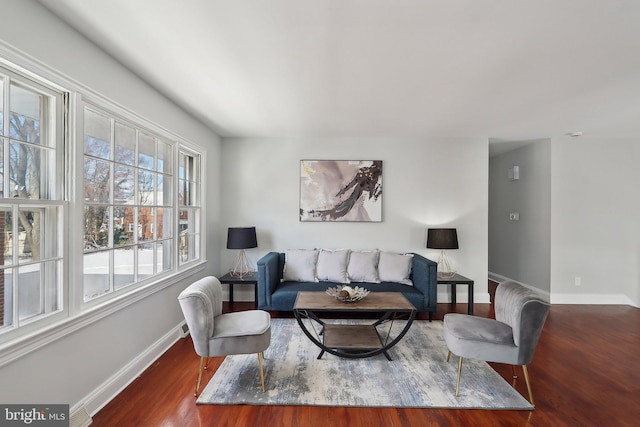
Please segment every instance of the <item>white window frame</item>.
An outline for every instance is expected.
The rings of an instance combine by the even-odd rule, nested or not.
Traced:
[[[42,233],[56,231],[56,238],[45,238],[45,245],[53,256],[46,256],[30,264],[42,266],[46,271],[45,263],[54,263],[58,265],[54,274],[50,271],[46,274],[40,269],[41,281],[54,280],[56,309],[19,321],[17,310],[17,305],[19,277],[15,273],[11,291],[13,298],[12,308],[13,318],[11,326],[0,329],[0,347],[5,343],[28,335],[68,317],[68,288],[65,284],[68,273],[68,264],[66,260],[66,220],[68,205],[64,198],[64,188],[65,152],[67,131],[65,118],[68,102],[67,91],[45,79],[26,72],[20,68],[0,61],[0,73],[3,77],[2,81],[3,87],[3,119],[6,125],[10,111],[7,95],[11,80],[26,89],[47,97],[48,101],[46,109],[43,113],[40,134],[44,139],[39,145],[52,152],[54,161],[44,179],[48,180],[46,198],[34,199],[22,197],[11,197],[10,187],[7,179],[2,178],[2,194],[10,197],[0,197],[0,205],[13,212],[13,216],[21,209],[42,209],[49,212],[56,211],[52,216],[48,214],[43,218],[45,227]],[[8,155],[9,128],[4,128],[4,135],[0,137],[5,141],[3,158],[5,156],[4,174],[9,175]],[[13,253],[18,250],[18,239],[13,238]],[[50,296],[42,296],[41,305],[47,301],[53,301]],[[48,293],[47,287],[41,284],[41,292]],[[14,271],[18,271],[20,265],[13,265]],[[18,223],[14,217],[13,230]]]
[[[77,260],[82,257],[83,229],[71,224],[80,224],[83,217],[82,178],[82,167],[83,135],[78,133],[78,116],[84,102],[88,102],[135,123],[144,123],[146,128],[159,131],[167,140],[176,142],[173,157],[177,163],[178,146],[192,150],[200,156],[201,180],[205,180],[206,149],[182,138],[132,111],[117,104],[91,89],[61,74],[57,71],[11,47],[0,43],[0,67],[7,68],[32,81],[48,85],[55,91],[65,93],[66,129],[61,136],[64,141],[63,149],[57,152],[65,166],[56,171],[56,182],[61,184],[60,190],[56,190],[59,200],[54,202],[39,200],[40,204],[55,203],[62,207],[58,227],[65,239],[60,241],[62,258],[62,310],[40,321],[35,321],[8,333],[0,334],[0,367],[126,307],[205,270],[206,264],[206,247],[201,243],[199,260],[180,266],[176,257],[174,270],[164,277],[155,277],[148,282],[107,299],[83,305],[82,267]],[[206,225],[204,212],[200,217],[200,234],[206,236]],[[177,214],[174,218],[174,239],[177,239]],[[177,180],[177,172],[173,172],[174,180]],[[200,201],[204,194],[200,188]],[[177,189],[173,193],[177,198]]]
[[[197,229],[192,232],[187,234],[188,244],[187,251],[188,253],[194,244],[197,246],[197,254],[191,259],[183,259],[183,254],[180,250],[184,236],[179,236],[178,264],[182,267],[200,261],[203,254],[202,249],[203,245],[202,236],[202,188],[203,184],[202,175],[202,163],[201,154],[182,145],[179,148],[176,174],[178,178],[177,192],[178,198],[181,190],[179,185],[184,181],[194,184],[197,188],[190,190],[191,200],[188,202],[182,202],[178,200],[177,208],[178,224],[178,232],[181,233],[180,225],[181,221],[180,215],[181,211],[185,211],[189,212],[189,217],[194,217],[193,221],[196,225]],[[180,177],[180,157],[184,155],[193,159],[193,168],[189,171],[192,176],[188,179]]]
[[[178,201],[178,161],[180,152],[186,153],[198,159],[200,163],[197,168],[201,176],[204,151],[184,142],[184,140],[145,119],[115,105],[92,97],[84,96],[77,100],[75,120],[76,120],[75,156],[78,160],[75,168],[76,178],[75,200],[79,201],[73,208],[79,221],[83,221],[84,196],[82,184],[83,180],[84,134],[83,112],[86,107],[121,122],[172,144],[172,172],[171,176],[173,186],[171,207],[174,221],[172,233],[172,269],[168,271],[120,288],[86,301],[84,299],[83,285],[73,290],[73,305],[76,311],[81,312],[92,307],[108,304],[112,300],[123,299],[141,289],[152,288],[165,279],[204,264],[204,246],[200,243],[198,256],[186,263],[180,263],[178,249],[179,243],[178,222],[179,210],[181,206]],[[73,258],[77,260],[82,260],[84,252],[83,247],[84,235],[81,231],[75,240],[80,242]],[[83,282],[83,269],[81,265],[73,269],[79,283]],[[200,213],[197,224],[201,237],[203,228],[203,217]],[[200,184],[196,198],[200,201],[203,196]]]

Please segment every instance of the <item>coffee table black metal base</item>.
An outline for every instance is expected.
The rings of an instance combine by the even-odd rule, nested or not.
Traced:
[[[300,302],[300,295],[294,307],[294,315],[304,334],[317,346],[321,349],[317,359],[321,359],[325,352],[344,358],[368,358],[383,353],[388,360],[392,360],[388,350],[397,344],[409,330],[416,315],[415,307],[410,303],[399,293],[390,293],[395,299],[399,294],[402,299],[396,304],[385,302],[383,295],[376,296],[365,303],[364,300],[357,303],[335,303],[335,299],[327,295],[312,291],[314,302],[304,298]],[[318,313],[323,311],[342,312],[371,312],[380,314],[379,319],[370,324],[343,324],[329,323],[319,318]],[[392,328],[395,320],[402,320],[406,321],[402,330],[396,335],[392,336]],[[367,298],[376,294],[371,293]],[[312,325],[319,325],[317,329]]]

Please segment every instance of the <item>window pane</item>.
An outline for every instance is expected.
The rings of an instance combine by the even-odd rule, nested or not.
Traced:
[[[145,134],[141,133],[139,135],[139,150],[138,163],[139,167],[147,169],[154,169],[155,149],[155,139]]]
[[[41,148],[30,145],[18,143],[11,143],[9,154],[10,158],[9,173],[11,185],[10,189],[12,197],[31,199],[41,199]],[[46,160],[42,165],[46,165]]]
[[[0,236],[0,245],[2,249],[2,257],[0,260],[0,265],[13,265],[13,235],[12,231],[13,227],[11,210],[7,209],[0,209],[0,223],[2,226],[2,232]]]
[[[179,201],[180,205],[187,206],[191,205],[190,204],[191,198],[190,183],[187,181],[183,180],[179,180],[180,191],[179,196]]]
[[[190,156],[185,155],[184,153],[180,153],[178,175],[179,179],[188,180],[190,179],[190,169],[189,165],[190,161]]]
[[[105,159],[111,159],[111,120],[90,110],[85,109],[84,116],[84,150],[85,154]]]
[[[179,241],[179,259],[181,265],[189,260],[189,252],[190,242],[191,236],[185,233],[181,233]]]
[[[4,150],[4,146],[5,142],[4,139],[0,138],[0,178],[4,178],[5,174],[5,167]],[[4,186],[3,179],[0,179],[0,198],[5,197],[4,192]],[[0,118],[0,122],[2,120],[1,116]]]
[[[172,209],[168,208],[157,208],[156,213],[157,211],[157,239],[161,239],[168,238],[172,237],[173,233]]]
[[[156,246],[156,252],[157,272],[158,274],[167,271],[171,270],[173,267],[172,261],[173,259],[172,255],[173,241],[169,240],[165,240],[157,243]]]
[[[7,302],[13,301],[13,268],[8,268],[0,271],[0,290],[3,294],[5,303],[2,305],[2,309],[0,311],[0,330],[4,327],[13,325],[13,304]]]
[[[151,172],[144,171],[140,170],[138,175],[139,179],[138,183],[139,199],[139,204],[144,205],[151,205],[155,204],[155,174]]]
[[[181,264],[199,258],[199,237],[197,233],[196,227],[199,211],[191,209],[180,210],[179,225],[180,234],[179,241],[179,259]]]
[[[135,168],[117,165],[114,168],[114,203],[125,204],[135,204],[135,199],[134,195],[135,187]]]
[[[114,250],[114,288],[118,289],[130,284],[134,283],[134,258],[135,254],[134,250],[135,246],[131,247],[122,248]]]
[[[110,288],[109,281],[110,261],[109,250],[100,252],[88,253],[84,255],[83,261],[84,267],[83,283],[84,291],[84,302],[109,292]]]
[[[189,184],[189,194],[188,205],[191,206],[197,206],[199,202],[198,199],[197,194],[197,183],[192,181]]]
[[[4,133],[4,111],[3,113],[4,104],[3,99],[4,101],[4,78],[0,77],[0,136],[5,134]]]
[[[135,216],[135,208],[131,207],[116,206],[114,209],[114,235],[113,242],[115,246],[134,244]]]
[[[109,241],[108,237],[109,229],[109,208],[102,206],[86,206],[84,209],[84,249],[88,250],[104,248],[109,246]]]
[[[12,83],[10,87],[10,137],[18,140],[36,144],[40,144],[40,122],[42,115],[42,96],[27,89],[18,86]]]
[[[169,144],[159,140],[158,145],[158,166],[157,170],[160,172],[169,173],[169,174],[173,171],[172,164],[172,146]]]
[[[19,320],[23,320],[44,313],[44,303],[43,284],[41,271],[42,265],[38,263],[18,268],[19,273],[18,282],[18,296]]]
[[[139,212],[138,241],[146,241],[154,239],[154,208],[144,207],[140,207]]]
[[[179,228],[178,230],[181,235],[184,234],[188,234],[189,232],[189,211],[187,210],[180,210],[179,213]]]
[[[172,182],[171,176],[167,175],[157,175],[158,182],[157,185],[157,191],[158,205],[171,206],[173,202],[172,187]]]
[[[84,163],[84,185],[85,201],[97,203],[108,203],[110,199],[111,178],[110,163],[86,157]]]
[[[115,129],[115,161],[121,163],[131,165],[135,165],[135,131],[134,129],[116,122]]]
[[[153,259],[155,248],[155,244],[148,244],[144,245],[138,245],[138,280],[142,280],[146,278],[151,277],[154,273],[154,266]]]
[[[43,250],[44,243],[43,238],[44,234],[43,213],[43,209],[20,209],[18,217],[18,255],[19,263],[23,263],[31,261],[37,261],[42,259],[44,255]]]
[[[181,264],[197,259],[199,255],[199,235],[185,235],[180,236],[180,253],[179,259]]]

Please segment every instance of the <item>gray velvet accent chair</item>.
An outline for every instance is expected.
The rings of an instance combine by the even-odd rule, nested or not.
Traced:
[[[458,397],[463,358],[508,364],[512,365],[515,386],[516,375],[515,370],[516,365],[522,366],[531,404],[535,406],[528,374],[527,365],[531,362],[550,307],[536,292],[511,281],[505,281],[498,285],[494,301],[495,319],[491,319],[460,314],[449,313],[444,316],[444,337],[449,350],[447,363],[452,353],[459,356],[455,396]]]
[[[216,277],[208,276],[195,282],[182,291],[178,297],[196,352],[200,357],[200,364],[194,396],[198,396],[202,373],[206,366],[205,360],[211,357],[241,354],[250,354],[257,353],[262,390],[264,393],[263,353],[270,345],[271,335],[270,314],[262,310],[252,310],[222,314],[222,289],[220,281]]]

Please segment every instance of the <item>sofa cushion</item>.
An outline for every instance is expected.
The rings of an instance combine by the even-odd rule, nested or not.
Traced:
[[[351,252],[347,269],[349,278],[351,282],[358,282],[379,283],[380,281],[378,275],[378,267],[379,251],[375,250],[376,251],[353,251]]]
[[[328,281],[340,283],[349,283],[349,278],[347,272],[347,265],[349,261],[350,250],[346,249],[336,250],[321,249],[319,253],[316,268],[317,279],[320,281]]]
[[[288,281],[317,282],[316,267],[319,251],[315,249],[298,249],[294,250],[286,250],[285,261],[283,276],[283,280]]]
[[[378,266],[378,274],[381,282],[395,282],[407,285],[411,285],[413,284],[410,278],[413,254],[401,254],[381,251]]]

